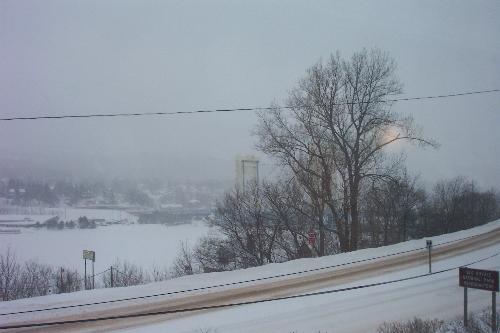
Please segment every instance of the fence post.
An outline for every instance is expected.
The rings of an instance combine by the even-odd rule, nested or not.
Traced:
[[[432,272],[431,256],[432,244],[432,240],[427,240],[426,243],[428,250],[428,260],[429,270],[429,274],[433,273]]]
[[[110,273],[111,283],[111,288],[115,287],[114,286],[113,271],[113,266],[111,266],[110,269],[111,275]]]

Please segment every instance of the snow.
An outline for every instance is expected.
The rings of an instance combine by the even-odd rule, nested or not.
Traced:
[[[121,331],[126,333],[173,332],[195,332],[202,329],[212,329],[219,333],[232,332],[357,332],[374,332],[378,326],[385,321],[406,320],[418,316],[426,318],[451,318],[460,314],[463,294],[458,284],[457,271],[453,271],[439,275],[393,284],[340,293],[315,296],[304,298],[241,306],[209,313],[202,313],[164,323]],[[426,266],[422,265],[414,269],[405,270],[392,274],[386,274],[377,278],[360,280],[353,283],[335,286],[341,288],[372,283],[425,273]],[[469,309],[474,312],[490,305],[491,297],[488,292],[472,291],[469,294]],[[482,255],[487,255],[490,251],[475,251],[469,255],[439,263],[436,268],[447,268],[466,263]],[[499,270],[500,264],[492,259],[474,267]]]
[[[414,317],[449,319],[461,314],[463,291],[458,285],[458,272],[454,271],[388,285],[311,297],[228,308],[210,312],[196,312],[183,317],[158,324],[123,330],[128,333],[145,333],[162,331],[183,332],[197,332],[201,329],[212,329],[218,333],[239,332],[372,332],[384,321],[410,319]],[[183,277],[173,280],[126,288],[104,289],[41,297],[0,303],[0,313],[113,299],[146,295],[246,280],[349,262],[417,248],[425,246],[425,240],[413,240],[395,245],[319,258],[304,259],[231,272],[214,273]],[[500,251],[500,243],[486,248],[433,262],[433,270],[438,270],[466,264],[479,258],[487,257]],[[333,289],[384,281],[426,273],[428,268],[423,261],[421,265],[395,272],[383,272],[378,276],[328,288]],[[500,227],[500,220],[476,228],[431,238],[436,244],[484,233]],[[487,306],[491,300],[491,293],[475,290],[469,292],[469,311],[477,311]],[[50,318],[51,311],[21,315],[0,317],[0,320],[10,323],[19,322],[28,318],[33,320]],[[500,269],[500,260],[498,256],[471,266],[486,269]],[[91,310],[88,308],[59,310],[58,314],[75,314]],[[95,306],[93,309],[107,309],[119,307],[120,303]],[[134,300],[132,304],[144,304],[153,300]],[[212,292],[213,290],[190,292],[191,294]],[[162,296],[171,299],[186,295]],[[227,286],[216,290],[236,288]],[[266,281],[246,284],[258,284]]]
[[[209,227],[202,222],[192,222],[194,223],[170,226],[155,224],[142,224],[98,226],[94,229],[73,229],[51,230],[44,228],[23,228],[20,234],[0,234],[0,253],[5,253],[9,247],[20,261],[35,260],[39,262],[56,266],[65,266],[83,272],[83,264],[82,253],[84,249],[96,251],[95,273],[103,271],[113,264],[117,258],[136,264],[148,270],[154,267],[162,268],[170,266],[177,254],[181,241],[187,241],[190,246],[194,245],[199,238],[207,234]]]

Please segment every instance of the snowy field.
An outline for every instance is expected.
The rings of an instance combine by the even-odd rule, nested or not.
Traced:
[[[458,273],[455,269],[448,272],[392,284],[345,292],[229,308],[208,312],[194,312],[184,317],[166,322],[123,330],[128,333],[173,332],[191,333],[205,331],[221,333],[236,332],[312,332],[375,332],[378,325],[385,321],[410,319],[414,317],[449,319],[459,316],[462,312],[463,291],[458,285]],[[84,291],[70,294],[53,295],[0,303],[0,312],[19,311],[57,305],[67,305],[152,294],[233,282],[293,272],[349,262],[422,247],[426,240],[414,240],[399,244],[373,249],[368,249],[327,257],[297,260],[279,264],[273,264],[244,270],[188,276],[168,281],[133,287]],[[434,271],[460,266],[500,252],[500,242],[482,249],[472,251],[442,260],[435,260],[433,264]],[[428,268],[426,262],[416,266],[398,271],[381,271],[380,275],[335,286],[327,289],[334,289],[379,282],[427,273]],[[431,238],[435,244],[489,232],[500,227],[500,220],[479,227],[451,234]],[[469,294],[469,311],[479,311],[491,303],[491,293],[472,289]],[[13,323],[25,319],[37,320],[50,318],[50,312],[2,317],[5,322]],[[500,257],[496,256],[470,267],[500,270]],[[119,303],[95,306],[93,310],[119,308]],[[87,309],[65,309],[63,314],[76,314]],[[146,304],[152,300],[135,300],[133,304]],[[167,299],[185,296],[185,294],[173,296],[163,296]],[[216,290],[235,288],[227,285]],[[246,284],[258,284],[266,281]]]
[[[5,253],[9,247],[20,261],[34,260],[55,266],[65,266],[83,271],[82,250],[87,249],[96,251],[95,273],[99,272],[108,268],[118,258],[138,265],[149,270],[155,266],[160,268],[169,267],[177,253],[181,241],[187,241],[190,246],[194,245],[199,238],[207,234],[210,228],[201,221],[173,226],[153,224],[132,224],[101,226],[94,229],[73,229],[51,230],[44,228],[21,228],[21,234],[0,234],[0,253]],[[104,218],[96,213],[95,215],[87,215],[93,218]],[[117,213],[107,213],[112,219]],[[74,216],[79,215],[73,211]]]

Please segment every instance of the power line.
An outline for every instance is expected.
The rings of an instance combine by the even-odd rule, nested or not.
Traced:
[[[0,330],[48,326],[67,324],[84,323],[132,318],[161,315],[181,313],[191,312],[205,310],[209,310],[254,304],[293,299],[315,296],[355,290],[396,283],[430,276],[455,270],[461,267],[465,267],[490,259],[496,256],[500,255],[500,251],[487,257],[476,260],[467,264],[453,267],[430,273],[423,274],[392,280],[350,287],[329,290],[303,294],[279,297],[260,300],[231,303],[182,309],[132,314],[92,318],[76,320],[59,321],[39,323],[13,325],[5,326],[0,326]]]
[[[348,265],[361,263],[408,253],[420,251],[428,248],[426,246],[413,249],[407,250],[369,258],[332,265],[299,271],[258,278],[232,282],[195,288],[155,294],[103,301],[79,304],[55,307],[30,310],[6,313],[0,313],[0,316],[24,314],[29,313],[41,312],[74,308],[107,304],[121,302],[143,299],[153,298],[163,296],[168,296],[185,293],[199,291],[244,284],[297,275],[346,266]],[[479,234],[440,243],[433,245],[436,247],[445,245],[477,237],[483,234]]]
[[[189,114],[211,113],[229,112],[252,111],[269,111],[277,108],[286,109],[292,109],[297,107],[295,106],[277,106],[275,107],[256,107],[238,108],[216,109],[205,109],[190,111],[157,112],[129,113],[118,113],[96,114],[64,115],[25,116],[21,117],[16,117],[0,118],[0,121],[31,120],[52,119],[81,118],[114,117],[125,117],[148,116],[191,115]],[[473,91],[441,95],[425,96],[403,98],[387,99],[375,102],[378,103],[387,103],[405,101],[425,100],[434,99],[438,99],[481,94],[500,92],[500,89],[493,89],[489,90]],[[333,103],[333,105],[341,106],[342,105],[349,105],[375,103],[372,101],[359,101],[357,102],[349,102]]]

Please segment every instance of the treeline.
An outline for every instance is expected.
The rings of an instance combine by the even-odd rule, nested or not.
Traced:
[[[10,204],[18,206],[56,206],[62,203],[69,205],[120,205],[125,204],[135,206],[148,207],[177,204],[190,207],[197,206],[211,206],[217,197],[227,189],[227,184],[223,182],[205,181],[207,182],[189,183],[169,182],[158,179],[144,179],[140,180],[118,179],[95,181],[86,180],[76,181],[59,180],[55,181],[48,181],[17,179],[0,179],[0,198],[7,198]]]
[[[0,254],[0,301],[8,301],[17,299],[79,291],[85,289],[85,279],[83,275],[76,270],[65,267],[55,267],[34,261],[20,262],[12,251],[8,250],[5,254]],[[111,267],[103,272],[97,272],[93,279],[91,273],[87,271],[87,289],[96,288],[124,287],[165,280],[178,276],[173,266],[171,269],[154,267],[151,271],[145,270],[139,266],[126,261],[116,260]]]
[[[64,222],[58,216],[54,216],[46,221],[42,225],[37,222],[36,226],[45,226],[50,229],[62,229],[67,228],[72,229],[76,227],[80,229],[93,229],[97,227],[95,220],[89,219],[85,216],[80,216],[76,222],[72,220]]]
[[[51,207],[55,206],[61,203],[72,205],[87,203],[115,205],[119,203],[127,203],[132,205],[151,206],[155,203],[148,194],[148,190],[145,185],[125,180],[114,180],[110,182],[85,181],[77,182],[73,182],[62,180],[52,182],[36,181],[17,179],[10,179],[6,182],[0,181],[0,197],[4,197],[10,200],[13,205],[27,206],[28,205],[45,205]]]
[[[83,278],[77,271],[66,268],[60,268],[56,269],[50,266],[33,261],[30,261],[20,264],[16,258],[14,253],[8,250],[7,253],[0,255],[0,299],[3,301],[40,296],[55,293],[65,293],[77,291],[82,289]]]
[[[411,239],[443,234],[471,228],[500,218],[500,195],[493,190],[481,191],[474,182],[463,177],[440,181],[435,184],[430,191],[426,191],[422,186],[418,186],[416,180],[405,177],[396,181],[385,182],[379,186],[371,186],[367,191],[363,205],[363,232],[361,243],[365,246],[375,246],[392,244]]]
[[[322,254],[318,241],[309,244],[309,233],[318,234],[317,213],[316,206],[293,179],[276,183],[248,184],[244,191],[237,189],[229,193],[218,203],[215,217],[212,222],[217,227],[220,236],[205,237],[191,250],[185,244],[181,249],[175,268],[177,275],[238,269],[312,256],[318,256]],[[439,182],[428,192],[414,180],[404,175],[399,178],[370,184],[360,194],[360,233],[359,248],[374,247],[471,228],[500,218],[500,196],[493,191],[480,191],[473,182],[461,177]],[[332,215],[327,213],[323,218],[325,234],[324,255],[334,254],[342,251],[339,239],[339,233]]]

